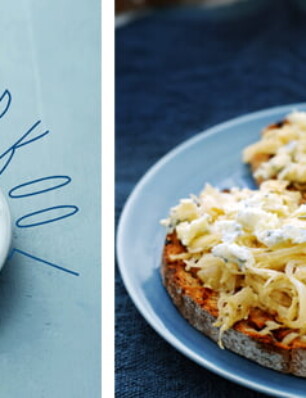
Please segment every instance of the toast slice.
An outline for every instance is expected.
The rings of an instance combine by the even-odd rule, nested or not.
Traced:
[[[299,192],[293,192],[286,189],[286,183],[278,181],[264,182],[258,191],[234,188],[230,191],[222,192],[208,185],[199,196],[181,200],[179,205],[171,209],[169,218],[161,221],[168,229],[163,249],[161,272],[163,283],[173,302],[184,318],[199,331],[224,347],[263,366],[285,373],[306,377],[306,322],[304,306],[306,289],[306,207]],[[239,294],[247,291],[248,295],[238,300]],[[288,234],[281,237],[280,233]]]
[[[253,308],[247,319],[238,322],[230,329],[224,332],[222,339],[224,347],[263,366],[282,372],[306,378],[306,344],[297,340],[289,345],[280,343],[284,336],[290,333],[290,329],[285,328],[276,331],[272,331],[272,335],[262,335],[258,332],[263,329],[268,320],[274,320],[272,315],[257,308]],[[195,328],[216,342],[219,338],[219,328],[213,326],[218,316],[218,292],[205,288],[195,273],[186,271],[184,262],[180,260],[171,260],[172,255],[186,252],[175,232],[167,235],[163,251],[161,273],[164,285],[176,307],[185,319]]]

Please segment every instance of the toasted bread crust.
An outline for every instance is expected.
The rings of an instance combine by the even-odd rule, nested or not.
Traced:
[[[290,346],[282,344],[280,340],[292,330],[285,329],[275,332],[273,336],[262,335],[257,332],[264,326],[266,320],[274,319],[272,315],[264,312],[255,307],[248,319],[236,323],[233,328],[225,332],[222,338],[224,347],[263,366],[282,372],[306,378],[306,345],[298,340],[293,342]],[[163,252],[161,271],[163,282],[173,302],[183,316],[198,330],[216,342],[219,337],[219,329],[213,326],[218,314],[217,304],[218,294],[210,289],[204,287],[194,272],[186,272],[183,261],[171,261],[171,254],[177,254],[185,251],[184,247],[177,238],[175,233],[167,235]]]

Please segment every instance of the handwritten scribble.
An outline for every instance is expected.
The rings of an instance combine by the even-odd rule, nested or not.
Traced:
[[[24,198],[29,196],[36,195],[48,192],[53,190],[58,189],[70,183],[71,181],[71,177],[64,175],[56,175],[54,176],[50,176],[41,178],[27,182],[21,184],[16,186],[9,191],[9,196],[12,198]],[[38,186],[43,185],[39,183],[47,182],[45,181],[50,181],[55,182],[56,185],[52,185],[47,188],[38,189],[33,191],[24,193],[25,189],[23,188],[28,188],[34,186]]]
[[[79,211],[78,207],[74,205],[61,205],[57,206],[51,207],[34,212],[21,217],[16,221],[16,225],[20,228],[26,228],[38,226],[46,224],[60,220],[71,216],[75,214]],[[38,215],[51,212],[60,209],[70,209],[71,211],[59,216],[55,216],[54,218],[47,219],[42,221],[29,223],[24,223],[24,221]]]
[[[37,121],[37,122],[33,124],[31,128],[24,134],[10,147],[4,152],[0,155],[0,160],[4,160],[4,164],[0,170],[0,175],[4,172],[10,163],[17,149],[21,147],[29,144],[47,135],[49,132],[48,130],[26,141],[24,141],[26,137],[28,137],[36,128],[41,122],[42,121]]]
[[[43,264],[57,269],[62,271],[66,272],[75,276],[79,276],[80,275],[79,272],[74,271],[70,269],[63,267],[48,261],[40,258],[34,255],[24,251],[17,248],[12,248],[8,257],[8,260],[10,260],[15,253],[18,253],[22,255],[32,259]]]
[[[10,91],[6,89],[3,93],[0,98],[0,103],[2,106],[2,101],[6,101],[3,109],[0,114],[0,119],[5,115],[9,108],[12,100],[12,97]]]
[[[71,182],[71,177],[64,175],[56,175],[36,179],[18,185],[12,188],[8,194],[10,198],[23,198],[48,192],[63,187]],[[71,216],[75,214],[79,211],[79,207],[72,205],[60,205],[51,207],[27,214],[16,220],[16,226],[20,228],[28,228],[42,225],[57,221]],[[0,176],[3,174],[11,162],[17,150],[22,147],[34,142],[49,134],[49,130],[37,134],[36,129],[42,122],[38,120],[12,145],[0,155]],[[40,258],[34,255],[14,247],[10,252],[8,258],[9,260],[16,252],[40,263],[79,277],[78,272],[69,269]],[[7,88],[0,97],[0,119],[5,116],[10,107],[12,100],[12,95]],[[42,220],[34,221],[36,216],[46,216]],[[51,214],[50,218],[47,217]]]

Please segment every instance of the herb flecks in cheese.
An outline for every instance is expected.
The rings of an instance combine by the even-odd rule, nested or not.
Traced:
[[[291,344],[298,338],[306,339],[306,207],[299,192],[285,189],[290,182],[276,180],[270,180],[261,184],[260,190],[254,190],[233,188],[228,192],[223,192],[207,184],[199,196],[181,200],[178,205],[171,209],[169,218],[161,222],[167,227],[169,232],[176,232],[177,237],[185,247],[185,251],[171,257],[172,261],[183,261],[187,272],[195,272],[204,287],[212,289],[218,293],[218,316],[215,326],[220,326],[220,339],[224,331],[232,327],[235,323],[248,317],[252,308],[256,307],[273,314],[274,320],[271,324],[267,323],[259,333],[264,335],[271,334],[273,330],[284,327],[294,329],[294,333],[289,338],[284,337],[283,344]]]
[[[207,185],[197,199],[184,199],[180,201],[179,205],[171,209],[170,216],[167,220],[163,220],[163,224],[175,230],[178,237],[190,252],[198,252],[207,250],[207,244],[211,242],[219,242],[221,249],[215,249],[214,253],[231,253],[231,260],[235,257],[234,253],[237,248],[230,245],[237,244],[243,247],[243,241],[247,239],[259,246],[271,247],[275,245],[289,241],[293,243],[306,243],[306,205],[300,205],[301,197],[298,192],[289,191],[285,189],[286,183],[279,181],[268,181],[263,183],[260,190],[256,191],[234,188],[229,192],[224,192]],[[244,259],[245,257],[237,254],[237,258]],[[236,260],[240,264],[245,261]],[[225,259],[227,255],[220,256]]]

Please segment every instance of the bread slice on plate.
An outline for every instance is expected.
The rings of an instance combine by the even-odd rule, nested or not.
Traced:
[[[266,127],[262,132],[260,140],[246,148],[243,153],[243,158],[244,162],[250,164],[253,176],[259,186],[261,182],[271,179],[276,179],[288,181],[290,183],[288,188],[298,190],[306,197],[306,112],[291,112],[284,120]]]
[[[261,365],[285,373],[306,377],[306,209],[300,193],[286,189],[286,182],[274,181],[267,181],[256,191],[234,188],[227,192],[222,192],[208,185],[200,195],[181,200],[177,206],[171,209],[169,217],[161,223],[167,227],[167,233],[163,251],[161,271],[163,282],[173,302],[182,315],[198,330],[219,344],[220,348],[226,348]]]

